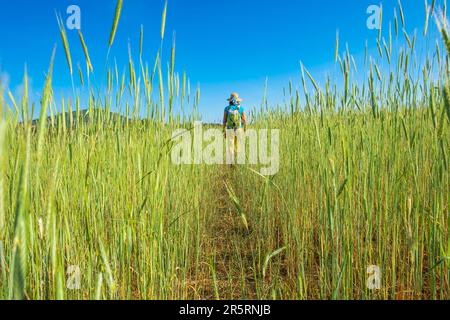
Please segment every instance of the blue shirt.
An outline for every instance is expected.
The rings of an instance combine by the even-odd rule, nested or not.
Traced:
[[[228,115],[229,111],[234,111],[238,110],[239,113],[241,117],[241,121],[240,128],[244,127],[243,126],[242,121],[243,114],[244,112],[244,108],[242,106],[238,105],[239,106],[234,105],[230,105],[226,107],[224,111],[227,115],[228,118]],[[233,129],[231,128],[227,126],[227,129]]]

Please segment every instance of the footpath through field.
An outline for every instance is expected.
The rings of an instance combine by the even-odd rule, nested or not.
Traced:
[[[202,250],[200,261],[201,265],[198,269],[195,281],[190,285],[195,289],[193,299],[257,299],[255,276],[255,258],[253,254],[251,233],[244,226],[233,202],[227,190],[227,185],[233,189],[237,196],[242,194],[242,185],[236,182],[241,174],[241,168],[235,167],[221,167],[211,179],[212,193],[215,197],[215,203],[212,210],[207,213],[205,231],[201,241]]]

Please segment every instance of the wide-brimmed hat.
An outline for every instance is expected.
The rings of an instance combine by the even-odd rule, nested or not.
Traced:
[[[240,98],[238,93],[235,93],[235,92],[231,94],[229,99],[227,99],[227,101],[231,101],[234,100],[239,103],[243,101],[244,100]]]

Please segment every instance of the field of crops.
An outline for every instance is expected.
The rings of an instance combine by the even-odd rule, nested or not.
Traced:
[[[433,27],[440,33],[423,62],[416,58],[417,34],[411,35],[403,31],[404,18],[402,10],[385,40],[380,30],[377,56],[365,56],[364,81],[354,81],[357,70],[352,54],[336,41],[335,67],[341,71],[342,79],[329,79],[321,86],[304,66],[299,71],[303,82],[287,84],[284,103],[269,105],[266,98],[249,113],[251,129],[280,129],[280,171],[272,177],[259,174],[258,165],[174,165],[171,156],[173,131],[190,127],[199,116],[200,89],[192,93],[186,76],[175,71],[175,42],[167,62],[159,53],[150,67],[142,59],[130,59],[126,73],[120,74],[108,54],[107,64],[112,66],[96,77],[105,79],[99,87],[90,83],[94,73],[88,53],[88,45],[80,32],[80,45],[84,48],[87,71],[74,72],[64,25],[60,23],[62,46],[55,54],[65,54],[71,76],[77,75],[91,93],[86,111],[74,87],[74,95],[55,102],[52,87],[53,57],[50,62],[40,108],[40,118],[32,122],[26,71],[24,77],[24,96],[16,97],[9,92],[0,92],[0,299],[450,299],[450,173],[450,100],[449,61],[450,43],[445,15],[429,4],[423,34]],[[121,16],[122,0],[117,5],[109,42],[112,48]],[[380,273],[379,287],[374,289],[367,284],[375,265]],[[165,32],[166,9],[164,9],[161,30],[161,47]]]

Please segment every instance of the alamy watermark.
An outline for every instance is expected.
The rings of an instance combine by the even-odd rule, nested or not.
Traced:
[[[66,272],[67,278],[66,284],[66,288],[70,290],[80,290],[81,288],[81,272],[79,266],[75,265],[71,265],[67,268]]]
[[[225,137],[223,130],[211,128],[204,130],[203,126],[201,122],[195,122],[193,129],[189,130],[185,129],[180,129],[173,132],[172,137],[174,144],[171,154],[172,164],[179,165],[205,164],[212,165],[217,164],[260,165],[260,173],[265,176],[272,176],[278,173],[280,162],[279,150],[280,130],[276,129],[249,129],[245,131],[243,129],[231,130],[226,130]]]
[[[66,21],[66,25],[69,30],[80,30],[81,28],[81,10],[79,6],[75,5],[71,5],[67,8],[66,12],[68,16]]]
[[[371,5],[367,8],[366,12],[369,16],[366,22],[366,25],[369,30],[380,30],[382,26],[382,6],[380,5]]]
[[[366,271],[368,276],[367,280],[366,285],[369,290],[379,290],[381,287],[381,272],[380,267],[379,267],[375,265],[370,265],[372,266],[367,267],[367,271]]]

